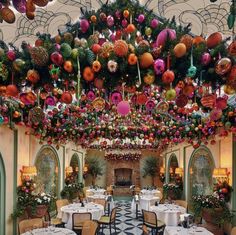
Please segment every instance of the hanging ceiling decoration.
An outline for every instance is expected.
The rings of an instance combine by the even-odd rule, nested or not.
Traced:
[[[122,0],[110,4],[106,3],[97,11],[85,11],[81,9],[83,15],[78,23],[67,25],[67,30],[61,31],[54,38],[47,34],[39,34],[34,46],[23,42],[20,50],[12,45],[8,47],[3,41],[0,46],[0,76],[1,114],[1,123],[25,125],[31,128],[28,133],[36,136],[42,141],[58,145],[72,141],[88,149],[102,138],[116,142],[124,146],[127,138],[130,143],[135,142],[134,148],[141,144],[148,148],[164,148],[172,144],[177,144],[187,141],[196,148],[202,143],[215,143],[214,135],[226,136],[231,132],[235,132],[235,93],[236,87],[235,40],[228,45],[229,38],[224,38],[220,32],[213,33],[206,38],[190,35],[190,25],[184,27],[177,25],[175,19],[160,21],[152,11],[148,11],[136,1],[128,1]],[[107,145],[105,140],[102,145]]]

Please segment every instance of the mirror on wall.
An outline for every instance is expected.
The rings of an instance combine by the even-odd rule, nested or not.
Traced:
[[[214,167],[214,162],[210,152],[208,151],[204,148],[199,148],[192,156],[189,163],[189,198],[192,198],[193,195],[208,195],[212,194],[213,190],[213,180],[212,176]]]
[[[51,147],[44,147],[38,152],[36,160],[35,165],[37,169],[36,184],[37,185],[36,189],[37,193],[45,192],[55,196],[58,194],[59,188],[58,176],[59,168],[59,164],[57,154]]]
[[[177,156],[175,154],[171,154],[169,161],[169,183],[175,183],[176,174],[176,170],[179,166]]]

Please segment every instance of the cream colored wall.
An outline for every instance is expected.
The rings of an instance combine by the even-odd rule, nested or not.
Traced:
[[[218,139],[214,145],[209,144],[208,146],[202,145],[208,148],[212,155],[214,160],[215,166],[216,167],[226,167],[230,171],[232,176],[232,135],[230,135],[226,138],[220,139]],[[185,166],[186,166],[184,174],[188,175],[188,168],[190,160],[192,154],[195,149],[190,145],[185,144],[181,144],[162,154],[165,156],[165,165],[168,166],[168,164],[171,154],[176,154],[179,163],[179,167],[184,168],[184,151],[185,153]],[[188,181],[188,177],[186,177],[186,185],[184,194],[187,199],[188,186],[189,182]],[[168,173],[168,169],[169,168],[165,167],[166,171],[166,175]],[[230,175],[230,182],[232,180]]]

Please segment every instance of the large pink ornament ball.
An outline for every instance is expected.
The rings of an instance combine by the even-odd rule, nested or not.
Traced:
[[[117,112],[122,116],[126,116],[130,111],[130,106],[128,101],[122,101],[118,103],[117,108]]]
[[[170,29],[168,28],[163,30],[158,34],[156,42],[156,45],[157,47],[164,46],[167,39],[171,40],[175,40],[176,38],[176,31],[174,29]]]
[[[80,27],[82,32],[85,33],[86,33],[89,27],[89,23],[87,19],[82,19],[80,22]]]
[[[142,14],[141,13],[138,17],[138,22],[141,23],[145,20],[145,16]]]
[[[159,75],[164,73],[165,69],[165,63],[163,59],[158,59],[154,61],[154,70],[156,75]]]
[[[202,65],[206,65],[205,66],[209,64],[211,61],[211,55],[207,52],[203,53],[203,54],[201,58],[201,61]]]
[[[111,27],[114,25],[114,20],[113,16],[109,15],[107,18],[107,24],[110,28]]]

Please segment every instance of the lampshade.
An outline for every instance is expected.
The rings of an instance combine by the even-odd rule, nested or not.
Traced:
[[[23,165],[22,169],[21,173],[22,171],[22,176],[36,176],[37,174],[37,170],[35,166],[24,166]]]
[[[83,172],[88,172],[88,166],[85,165],[83,168]]]
[[[73,168],[71,166],[68,166],[68,168],[67,166],[65,170],[66,174],[73,173]]]
[[[160,173],[163,174],[165,173],[165,168],[164,167],[160,167]]]
[[[175,174],[177,174],[182,175],[183,173],[183,168],[176,168],[175,170]]]
[[[227,168],[214,168],[213,173],[213,177],[227,177],[228,176],[227,172]]]

